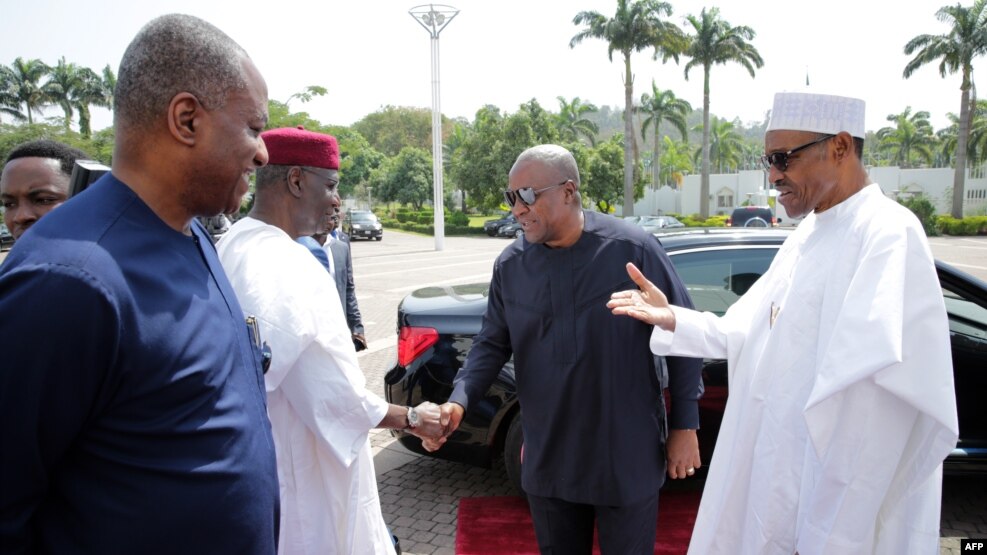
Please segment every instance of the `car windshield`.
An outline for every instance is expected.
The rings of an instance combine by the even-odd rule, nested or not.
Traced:
[[[371,213],[353,213],[351,217],[353,221],[357,222],[372,223],[378,221],[375,215]]]

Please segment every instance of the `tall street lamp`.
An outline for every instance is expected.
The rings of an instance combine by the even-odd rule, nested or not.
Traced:
[[[432,111],[433,165],[433,197],[435,250],[443,250],[444,236],[443,169],[442,150],[440,97],[439,88],[439,34],[460,11],[450,6],[438,4],[428,4],[412,8],[409,13],[431,36]]]

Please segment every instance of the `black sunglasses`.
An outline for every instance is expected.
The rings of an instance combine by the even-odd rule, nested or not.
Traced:
[[[509,189],[504,192],[504,197],[508,205],[512,208],[519,199],[525,206],[530,206],[536,201],[537,195],[547,190],[559,187],[564,185],[572,180],[568,179],[558,184],[544,187],[539,189],[535,189],[531,187],[520,188],[515,191]]]
[[[770,171],[772,166],[781,172],[787,171],[789,159],[790,155],[835,137],[837,135],[828,135],[785,152],[776,152],[761,156],[760,159],[764,167],[765,171]]]

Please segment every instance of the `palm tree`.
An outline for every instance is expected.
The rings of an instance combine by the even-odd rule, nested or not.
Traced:
[[[671,90],[663,91],[657,88],[656,84],[653,79],[652,86],[652,94],[644,93],[641,97],[641,106],[635,108],[636,112],[647,114],[641,129],[642,141],[646,138],[647,131],[649,126],[653,127],[654,147],[652,166],[652,187],[656,189],[660,186],[660,148],[662,143],[659,139],[659,127],[662,122],[667,122],[681,133],[683,140],[688,140],[686,117],[692,109],[691,105],[685,100],[677,98]]]
[[[570,40],[570,49],[588,38],[599,38],[608,42],[608,57],[612,61],[614,51],[618,51],[623,55],[625,100],[624,119],[624,182],[623,215],[633,215],[635,163],[632,142],[636,142],[633,123],[633,75],[631,71],[631,54],[649,48],[655,48],[655,57],[661,56],[663,61],[673,58],[676,62],[685,44],[685,38],[681,29],[677,25],[661,19],[672,14],[671,4],[655,0],[617,0],[617,9],[613,17],[609,19],[595,10],[579,12],[572,21],[576,25],[587,25]]]
[[[660,177],[662,183],[674,183],[676,188],[680,188],[685,176],[695,170],[689,153],[690,147],[689,143],[685,141],[677,142],[673,141],[670,137],[665,136],[661,139],[664,145],[660,161],[661,170]]]
[[[913,160],[918,157],[924,160],[927,164],[931,164],[934,158],[933,149],[936,141],[931,123],[929,121],[930,114],[926,111],[919,111],[912,114],[911,107],[907,107],[902,113],[888,115],[887,120],[896,124],[892,127],[886,127],[878,130],[879,149],[891,155],[891,163],[906,168],[913,167]]]
[[[20,106],[20,102],[13,90],[14,77],[13,70],[0,63],[0,114],[6,114],[12,117],[16,121],[26,120],[26,116],[19,110]]]
[[[591,146],[596,146],[596,136],[599,131],[597,124],[585,118],[584,114],[597,112],[598,108],[593,103],[583,103],[579,97],[575,97],[570,103],[563,96],[557,97],[560,106],[560,110],[556,117],[557,122],[562,139],[573,142],[578,141],[580,135],[586,138]]]
[[[33,112],[40,112],[43,106],[49,103],[49,99],[40,81],[50,72],[50,68],[39,59],[28,60],[18,57],[10,67],[11,91],[17,100],[18,106],[23,105],[27,116],[28,123],[33,125]]]
[[[710,139],[709,135],[710,71],[714,64],[738,63],[748,70],[750,76],[755,77],[755,68],[763,67],[763,61],[756,48],[748,42],[754,38],[756,34],[752,28],[745,26],[732,27],[728,22],[720,17],[718,8],[703,9],[698,17],[689,15],[686,19],[696,33],[690,37],[690,42],[685,54],[691,58],[685,67],[685,78],[688,79],[690,69],[701,66],[704,74],[702,163],[700,197],[700,215],[704,219],[709,217]]]
[[[735,169],[741,164],[745,153],[745,144],[741,135],[737,133],[734,123],[714,116],[709,126],[697,126],[693,129],[698,132],[701,127],[704,131],[708,131],[709,141],[708,149],[701,146],[694,154],[694,162],[705,162],[704,156],[708,156],[708,162],[711,166],[715,166],[717,172],[721,173]]]
[[[64,55],[54,67],[50,68],[47,81],[41,88],[51,101],[61,106],[65,114],[64,128],[67,132],[70,128],[74,113],[75,97],[82,85],[80,77],[80,69],[75,63],[67,63]]]
[[[972,84],[973,59],[987,52],[987,0],[976,0],[969,9],[958,4],[940,8],[936,13],[936,19],[951,26],[947,34],[935,35],[924,34],[913,38],[904,47],[905,55],[916,55],[905,67],[903,76],[908,79],[919,67],[938,60],[940,77],[958,72],[962,74],[959,124],[955,151],[956,157],[951,214],[954,218],[962,218],[970,118],[970,92]]]
[[[110,67],[106,65],[101,76],[88,68],[80,68],[78,76],[80,85],[75,92],[73,99],[74,105],[79,114],[79,124],[80,132],[86,139],[92,136],[90,106],[96,106],[106,108],[112,108],[113,95],[116,79]]]

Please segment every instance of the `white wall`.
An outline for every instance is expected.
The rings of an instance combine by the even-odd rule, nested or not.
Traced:
[[[920,169],[902,169],[898,167],[873,167],[868,169],[870,180],[879,183],[884,193],[893,198],[899,195],[922,193],[934,203],[937,213],[948,214],[951,209],[951,194],[954,172],[952,168]],[[735,207],[742,205],[745,200],[765,194],[766,179],[763,170],[748,170],[733,174],[710,174],[710,215],[730,214]],[[697,214],[699,210],[700,175],[685,176],[681,190],[676,190],[666,186],[658,190],[646,189],[644,197],[634,205],[635,214],[677,213],[682,215]],[[964,215],[974,215],[987,213],[987,180],[982,171],[967,174],[964,188],[965,194]],[[734,196],[734,205],[729,207],[717,207],[717,194],[724,190],[732,191]],[[776,216],[782,219],[782,224],[796,223],[779,203],[776,207]]]

